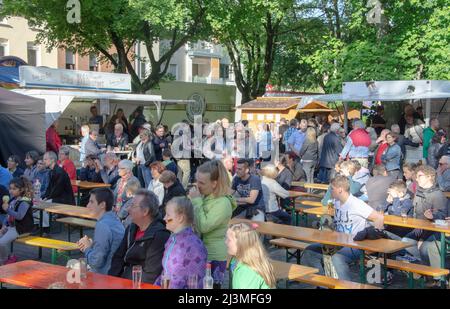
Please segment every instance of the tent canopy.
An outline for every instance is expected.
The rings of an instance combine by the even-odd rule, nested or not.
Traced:
[[[45,100],[46,123],[47,128],[57,119],[58,119],[67,107],[72,101],[87,100],[104,100],[110,103],[114,103],[126,101],[129,105],[155,105],[157,111],[158,119],[162,116],[162,105],[167,105],[186,104],[195,101],[191,100],[166,100],[158,95],[119,93],[96,91],[59,90],[37,89],[16,89],[12,91],[43,99]]]
[[[343,92],[340,94],[329,94],[309,96],[303,97],[297,108],[301,109],[311,101],[316,100],[327,102],[340,101],[348,102],[349,101],[357,102],[370,101],[401,101],[408,100],[431,99],[450,98],[450,81],[426,80],[412,80],[410,81],[381,81],[359,82],[347,82],[343,83]]]
[[[25,153],[31,150],[36,150],[41,154],[45,152],[45,134],[46,130],[45,123],[45,101],[43,100],[20,94],[0,88],[0,127],[2,128],[0,131],[0,162],[3,166],[10,155],[14,154],[19,156],[23,160],[25,157]]]

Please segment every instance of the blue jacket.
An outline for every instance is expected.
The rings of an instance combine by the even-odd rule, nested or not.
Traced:
[[[400,146],[396,144],[393,145],[388,147],[386,151],[381,157],[381,159],[386,168],[387,171],[391,171],[393,170],[400,169],[400,165],[402,154]]]
[[[12,178],[12,176],[10,172],[5,168],[1,166],[0,167],[0,186],[4,186],[7,189],[9,189],[9,184]]]
[[[122,224],[115,214],[111,211],[107,212],[97,221],[94,234],[93,245],[85,251],[85,255],[87,262],[95,273],[107,274],[110,268],[113,255],[118,248],[124,236],[125,230]]]
[[[389,204],[386,200],[385,208],[384,206],[384,211],[387,211],[389,215],[393,215],[400,216],[401,214],[401,210],[403,209],[407,211],[408,218],[413,216],[413,210],[414,210],[412,201],[409,196],[410,195],[408,195],[401,199],[399,198],[394,198],[392,204]]]

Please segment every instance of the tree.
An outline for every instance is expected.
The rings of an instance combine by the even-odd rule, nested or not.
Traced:
[[[326,92],[340,92],[343,81],[414,79],[441,79],[448,80],[450,76],[450,62],[448,58],[450,51],[450,8],[447,0],[438,0],[380,1],[384,10],[383,17],[380,24],[369,24],[366,14],[373,8],[366,4],[375,2],[364,0],[310,0],[301,2],[303,11],[302,17],[305,22],[310,18],[310,26],[300,33],[293,35],[289,41],[282,40],[282,50],[287,52],[279,53],[273,77],[282,76],[279,80],[284,87],[289,87],[293,84],[311,88],[319,87]],[[308,40],[308,33],[314,33],[315,39]],[[288,70],[287,63],[293,63]]]
[[[212,37],[227,48],[233,67],[237,87],[242,94],[242,104],[263,94],[272,72],[275,56],[278,50],[280,36],[295,29],[295,25],[286,24],[288,14],[292,11],[294,0],[215,0],[208,8],[207,18],[212,30]]]
[[[132,80],[133,92],[144,93],[157,85],[167,72],[170,60],[174,53],[187,42],[194,39],[204,30],[205,4],[203,0],[186,0],[182,1],[172,0],[110,0],[106,1],[86,0],[81,1],[81,23],[68,23],[66,19],[67,12],[66,7],[67,0],[4,0],[3,15],[23,16],[27,19],[30,25],[39,29],[37,39],[49,48],[64,47],[74,49],[82,54],[99,53],[115,67],[115,71],[121,73],[130,73]],[[133,61],[136,57],[134,49],[136,42],[143,42],[148,53],[151,70],[150,75],[142,82],[133,66]],[[159,54],[153,50],[154,43],[164,42],[168,42],[160,50]]]

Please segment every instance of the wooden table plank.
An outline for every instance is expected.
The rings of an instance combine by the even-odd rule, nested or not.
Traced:
[[[63,204],[43,202],[41,202],[37,205],[33,206],[34,209],[43,210],[47,212],[69,216],[78,217],[88,219],[92,219],[96,220],[96,218],[90,211],[90,210],[85,207],[76,206]]]
[[[327,190],[329,185],[327,184],[312,183],[308,183],[297,181],[293,181],[291,184],[291,186],[296,186],[313,189],[322,190]]]
[[[71,184],[72,186],[76,186],[81,189],[88,189],[103,188],[107,188],[111,187],[111,184],[99,183],[90,182],[86,181],[75,180],[71,180]]]
[[[445,226],[435,224],[433,221],[422,219],[417,219],[408,217],[404,222],[403,217],[391,215],[384,215],[384,224],[389,225],[416,229],[420,229],[437,232],[444,233],[450,233],[450,226],[449,224]]]
[[[289,197],[292,198],[305,197],[322,198],[320,195],[306,192],[295,191],[291,191],[290,189],[289,193]]]
[[[274,260],[271,260],[271,264],[273,265],[275,273],[276,279],[287,279],[291,280],[308,275],[317,273],[319,271],[318,269],[301,265],[293,264],[288,263]]]
[[[421,219],[417,219],[408,217],[405,221],[401,216],[388,215],[384,215],[384,225],[396,226],[415,229],[419,229],[437,232],[444,233],[450,233],[450,224],[446,226],[438,225],[433,222],[429,220]],[[302,212],[319,216],[326,215],[334,216],[334,210],[329,210],[325,207],[318,207],[316,208],[303,209]]]
[[[277,237],[283,237],[289,239],[336,246],[348,247],[372,252],[387,253],[393,253],[411,246],[412,244],[388,239],[367,240],[359,241],[353,241],[352,235],[333,231],[322,231],[314,229],[287,225],[277,224],[270,222],[259,222],[243,219],[231,219],[230,224],[243,222],[250,223],[254,223],[258,226],[257,231],[262,234],[271,235]]]
[[[82,280],[82,284],[71,284],[66,281],[66,276],[69,269],[62,266],[49,264],[37,261],[28,260],[6,265],[0,267],[0,282],[34,289],[47,289],[51,285],[55,283],[59,283],[63,284],[65,289],[132,289],[132,281],[127,279],[110,276],[89,272],[86,279]],[[148,283],[141,283],[141,289],[159,289],[159,287]]]

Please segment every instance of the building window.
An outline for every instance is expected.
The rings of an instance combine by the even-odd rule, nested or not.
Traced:
[[[169,74],[175,78],[176,81],[178,79],[177,68],[177,64],[169,64],[169,68],[168,69],[167,74]]]
[[[227,64],[220,64],[220,73],[219,71],[220,76],[218,77],[225,79],[229,79],[230,73],[230,66]]]
[[[70,69],[74,70],[75,68],[75,56],[73,51],[71,50],[66,49],[66,69]]]
[[[39,64],[39,46],[38,46],[33,42],[28,42],[27,45],[27,61],[28,65],[33,66],[38,66]]]
[[[8,40],[4,39],[1,39],[0,37],[0,57],[8,55]]]
[[[89,57],[89,70],[92,71],[98,71],[98,65],[97,58],[95,54],[90,54]]]

